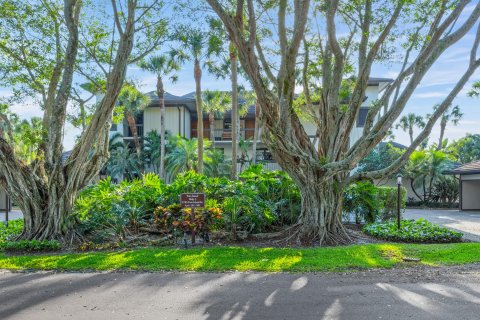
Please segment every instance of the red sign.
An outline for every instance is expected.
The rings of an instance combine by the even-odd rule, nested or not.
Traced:
[[[205,194],[201,193],[185,193],[180,195],[180,203],[181,207],[186,208],[201,208],[205,207]]]

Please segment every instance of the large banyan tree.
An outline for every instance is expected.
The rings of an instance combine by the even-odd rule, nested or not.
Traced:
[[[449,106],[480,64],[477,53],[480,37],[478,22],[480,14],[480,2],[467,0],[288,0],[266,1],[242,0],[206,0],[222,21],[237,49],[239,58],[257,96],[264,139],[275,159],[293,179],[301,191],[302,205],[298,223],[289,230],[288,239],[307,242],[334,243],[348,242],[348,236],[341,224],[342,192],[345,186],[358,179],[382,177],[395,172],[403,165],[414,150],[430,133],[435,123]],[[469,33],[473,33],[468,64],[455,68],[463,68],[462,75],[455,80],[449,92],[429,119],[425,127],[402,156],[387,168],[372,172],[354,173],[358,162],[386,137],[392,125],[402,112],[422,80],[445,51]],[[369,78],[373,67],[389,61],[400,63],[398,74],[369,109],[362,135],[356,142],[350,144],[350,137],[365,96]],[[308,116],[316,126],[316,138],[312,142],[300,121],[299,113]],[[300,107],[294,102],[299,91],[303,102]]]
[[[74,217],[70,213],[79,190],[95,177],[108,158],[108,141],[112,115],[129,64],[137,62],[162,44],[166,30],[166,21],[162,16],[163,1],[155,0],[146,1],[132,0],[96,2],[77,0],[50,0],[34,1],[0,0],[0,86],[10,88],[14,93],[6,102],[27,102],[43,110],[43,132],[35,160],[28,163],[16,155],[12,130],[7,114],[0,114],[0,187],[5,189],[24,214],[24,227],[21,239],[65,239],[73,234]],[[93,84],[101,97],[88,124],[68,157],[62,156],[67,107],[72,103],[71,96],[72,87],[77,86],[78,90],[86,82]]]

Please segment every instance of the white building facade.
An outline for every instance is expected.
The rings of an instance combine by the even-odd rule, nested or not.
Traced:
[[[170,134],[179,135],[188,139],[197,137],[197,118],[194,92],[181,96],[176,96],[165,92],[164,100],[166,111],[165,128]],[[213,147],[223,151],[226,159],[231,159],[232,150],[231,135],[231,114],[227,112],[219,118],[215,119],[213,128],[211,129],[207,114],[203,114],[204,138],[209,139],[211,130],[214,130],[214,136]],[[365,100],[362,105],[355,125],[350,136],[350,144],[354,143],[361,137],[368,109],[386,87],[386,86],[394,80],[385,78],[370,78],[368,84]],[[137,131],[140,137],[147,135],[151,130],[160,132],[160,110],[158,98],[154,92],[149,92],[151,103],[144,111],[137,116]],[[246,115],[240,119],[240,136],[251,144],[254,136],[256,113],[255,106],[251,106]],[[267,169],[280,169],[278,165],[274,162],[266,146],[258,139],[257,144],[257,151],[254,156],[250,147],[248,156],[250,160],[255,156],[258,163],[263,163]],[[121,133],[126,141],[131,140],[132,136],[126,120],[120,124],[112,126],[111,134]],[[317,130],[313,123],[306,121],[302,121],[305,131],[313,139]]]

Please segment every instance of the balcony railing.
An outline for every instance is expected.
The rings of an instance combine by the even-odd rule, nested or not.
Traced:
[[[124,125],[124,138],[133,138],[133,135],[131,131],[130,126],[126,125]],[[144,132],[144,128],[143,124],[137,124],[136,127],[137,131],[137,135],[140,137],[143,137]]]
[[[214,139],[216,141],[231,141],[232,139],[232,130],[228,129],[213,129]],[[240,137],[244,139],[253,139],[254,135],[254,129],[249,128],[245,128],[240,130]],[[204,138],[210,139],[211,129],[205,129],[204,128],[203,133]],[[197,129],[192,129],[192,138],[196,138],[197,136]]]

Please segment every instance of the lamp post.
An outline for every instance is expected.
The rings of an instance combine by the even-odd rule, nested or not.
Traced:
[[[399,173],[397,176],[397,228],[400,229],[401,227],[401,221],[400,208],[401,196],[401,192],[402,180],[403,176]]]

